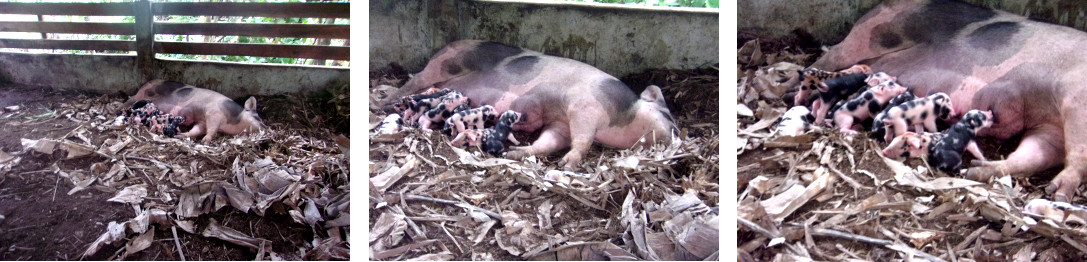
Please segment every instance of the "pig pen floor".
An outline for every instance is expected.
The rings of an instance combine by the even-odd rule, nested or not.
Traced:
[[[296,211],[297,195],[318,199],[322,198],[322,189],[327,194],[347,193],[347,159],[331,141],[333,134],[325,128],[304,128],[291,112],[304,112],[298,105],[283,97],[259,97],[262,115],[274,134],[252,139],[260,142],[244,142],[246,138],[219,137],[213,143],[237,143],[254,149],[246,155],[230,149],[222,149],[222,165],[212,164],[211,156],[200,152],[180,153],[178,148],[198,146],[150,135],[146,128],[132,126],[124,128],[100,130],[94,127],[113,119],[125,97],[118,95],[91,95],[0,83],[0,260],[182,260],[178,245],[186,260],[251,260],[255,258],[306,259],[345,259],[346,241],[338,241],[323,228],[296,222],[288,211]],[[306,170],[306,167],[284,162],[274,151],[292,147],[280,141],[329,146],[304,150],[295,155],[297,163],[311,163],[304,154],[321,155],[328,159],[316,176],[285,200],[276,201],[260,216],[255,211],[241,212],[230,206],[216,205],[224,199],[197,199],[197,216],[181,219],[174,206],[186,193],[187,186],[199,183],[230,183],[223,175],[231,166],[267,156],[284,169]],[[124,223],[135,228],[137,212],[151,213],[150,227],[142,234],[122,229],[113,241],[105,241],[93,255],[81,257],[107,230],[110,223]],[[238,239],[265,244],[255,249],[211,235],[218,232],[241,233]],[[145,190],[141,200],[106,201],[131,188],[142,186]],[[56,142],[52,153],[42,153],[30,147],[44,145],[44,141]],[[69,158],[81,144],[98,153]],[[129,175],[117,174],[108,180],[101,171],[113,168],[127,171]],[[128,137],[133,141],[116,150],[107,148]],[[335,227],[336,233],[346,239],[348,227]],[[186,223],[194,229],[193,234],[174,224]],[[207,229],[213,224],[237,231]],[[167,166],[168,172],[155,168],[160,165]],[[171,228],[178,230],[175,241]]]
[[[1060,169],[1056,168],[1025,178],[1010,178],[1010,186],[997,181],[970,186],[973,182],[954,175],[930,171],[922,160],[912,159],[904,162],[883,159],[878,152],[885,145],[868,138],[866,131],[851,139],[830,129],[793,138],[771,138],[770,130],[787,108],[779,95],[796,86],[795,68],[810,65],[819,55],[819,50],[803,33],[780,39],[768,39],[749,32],[741,32],[739,42],[739,102],[737,188],[738,215],[740,219],[738,234],[740,261],[852,260],[863,261],[909,260],[915,258],[948,261],[1076,261],[1087,259],[1083,241],[1087,231],[1074,224],[1051,223],[1024,215],[1020,210],[1028,200],[1049,197],[1043,192],[1049,181]],[[990,139],[978,139],[979,147],[988,159],[1002,159],[1015,149],[1017,139],[1001,142]],[[1021,228],[1026,221],[1039,221],[1028,231]]]
[[[516,161],[490,157],[475,147],[455,148],[448,145],[449,138],[438,133],[426,134],[413,127],[392,135],[375,135],[374,130],[385,115],[374,101],[385,94],[380,85],[400,86],[408,78],[405,72],[390,68],[371,71],[370,168],[370,260],[523,260],[527,259],[564,260],[600,260],[632,258],[674,260],[717,260],[718,244],[719,167],[718,152],[718,70],[714,68],[693,71],[651,70],[621,79],[629,85],[643,88],[649,84],[660,85],[685,139],[673,145],[661,145],[649,150],[616,150],[594,145],[583,162],[594,169],[582,171],[591,177],[568,182],[540,179],[547,171],[561,169],[556,165],[566,150],[547,156]],[[521,143],[533,142],[538,134],[516,134]]]

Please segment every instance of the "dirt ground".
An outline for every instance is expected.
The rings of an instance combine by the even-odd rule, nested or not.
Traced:
[[[163,142],[146,142],[159,148],[139,151],[141,145],[133,145],[120,150],[134,155],[112,160],[106,155],[92,155],[68,159],[64,150],[57,150],[49,155],[25,149],[26,140],[53,139],[69,143],[85,138],[85,144],[102,145],[116,139],[132,136],[138,141],[155,141],[145,128],[132,126],[121,130],[87,128],[89,123],[106,122],[117,114],[113,107],[127,98],[120,95],[94,95],[7,84],[3,84],[0,89],[0,151],[19,158],[15,164],[0,158],[0,260],[101,260],[118,259],[137,236],[130,231],[117,241],[106,244],[91,256],[81,257],[96,240],[105,233],[110,222],[120,223],[137,217],[139,211],[156,209],[174,211],[173,207],[185,187],[166,182],[179,173],[176,169],[169,175],[157,178],[146,169],[137,169],[140,157],[171,165],[180,162],[199,162],[202,166],[191,181],[214,180],[209,174],[230,168],[190,159],[201,158],[200,154],[178,155],[170,144]],[[185,220],[194,224],[201,231],[213,220],[225,227],[237,230],[252,238],[268,240],[266,259],[276,255],[283,259],[323,258],[315,252],[304,253],[314,248],[314,241],[330,238],[326,232],[294,221],[282,201],[261,216],[251,212],[243,212],[227,207]],[[122,258],[126,260],[181,260],[177,245],[187,260],[251,260],[260,255],[258,251],[233,243],[176,228],[178,240],[174,240],[171,222],[160,222],[152,224],[150,242],[141,242],[146,248]],[[316,109],[304,110],[305,104],[280,95],[276,97],[260,97],[263,116],[270,128],[284,135],[291,133],[331,140],[335,129],[346,130],[346,121],[321,121],[316,125],[300,112],[312,113]],[[69,194],[77,185],[71,180],[88,171],[93,174],[98,163],[125,163],[136,171],[115,181],[95,181],[85,188]],[[140,205],[107,201],[125,187],[139,184],[152,185],[151,192]],[[254,144],[258,152],[269,152],[275,149],[279,135]],[[316,186],[346,185],[347,180],[334,183],[311,183]],[[333,147],[322,152],[333,155],[339,151]],[[319,174],[323,176],[347,175],[334,172]],[[343,169],[346,173],[346,157],[341,154]],[[225,143],[230,139],[219,137],[216,142]],[[170,220],[183,221],[175,215],[170,214]],[[235,159],[222,159],[227,165]],[[311,128],[300,124],[300,120],[308,123]]]
[[[1073,222],[1025,214],[1021,209],[1032,199],[1047,198],[1044,189],[1060,167],[1026,177],[1010,177],[978,183],[928,168],[922,159],[911,159],[904,162],[885,159],[878,153],[885,145],[867,137],[867,131],[851,138],[834,130],[810,133],[797,138],[770,137],[771,126],[788,107],[775,93],[795,87],[796,82],[783,73],[769,69],[794,68],[777,62],[786,62],[803,68],[820,56],[819,49],[799,33],[782,39],[767,39],[750,32],[740,32],[739,86],[741,111],[738,126],[738,213],[741,220],[738,233],[740,261],[848,260],[873,261],[924,259],[943,261],[1078,261],[1087,258],[1083,240],[1086,230]],[[988,159],[1002,159],[1015,149],[1018,139],[1004,141],[982,138],[977,140],[981,150]]]
[[[640,150],[620,150],[594,145],[583,161],[596,168],[581,171],[590,176],[570,183],[541,179],[548,170],[562,170],[557,165],[563,153],[517,161],[491,157],[475,147],[455,148],[448,145],[449,138],[437,132],[426,134],[413,127],[389,136],[376,134],[374,130],[386,114],[371,100],[370,191],[370,260],[438,259],[463,260],[523,260],[527,259],[598,260],[629,258],[654,259],[713,259],[717,258],[718,173],[718,71],[713,68],[698,70],[649,70],[620,79],[639,93],[649,84],[660,85],[684,138],[681,143]],[[381,85],[400,86],[408,75],[394,67],[371,71],[371,97],[374,101],[386,91]],[[539,134],[516,134],[517,141],[532,142]],[[623,160],[633,161],[638,167],[631,169],[621,167]],[[656,251],[655,255],[649,255],[648,248]]]

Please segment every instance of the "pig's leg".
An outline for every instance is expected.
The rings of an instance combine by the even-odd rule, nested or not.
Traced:
[[[506,153],[506,157],[512,159],[520,159],[532,155],[548,154],[570,146],[570,128],[564,123],[552,123],[544,128],[538,139],[528,146],[519,146],[513,147]]]
[[[204,134],[204,130],[205,128],[203,123],[196,123],[189,131],[184,133],[180,134],[181,137],[193,138],[201,135]]]
[[[975,141],[971,141],[966,145],[966,150],[970,152],[976,159],[983,161],[987,161],[986,159],[980,151]]]
[[[807,98],[811,92],[810,90],[799,90],[794,97],[794,101],[793,106],[803,105],[806,102]],[[803,78],[802,74],[800,77]]]
[[[1046,189],[1050,193],[1054,193],[1054,197],[1059,201],[1070,202],[1075,195],[1084,175],[1087,174],[1087,140],[1082,133],[1087,126],[1087,112],[1082,107],[1082,101],[1087,98],[1087,92],[1073,92],[1065,98],[1062,104],[1064,131],[1064,144],[1066,152],[1063,170],[1054,178]]]
[[[1016,150],[1004,160],[994,161],[974,161],[975,167],[968,169],[967,178],[979,181],[987,181],[990,177],[1008,174],[1028,174],[1059,165],[1065,156],[1061,141],[1054,141],[1054,137],[1059,140],[1061,129],[1050,126],[1044,126],[1027,131]]]
[[[514,144],[514,145],[518,145],[520,144],[518,140],[517,140],[512,132],[508,135],[508,138],[506,138]]]
[[[858,133],[852,129],[854,117],[848,112],[843,109],[835,112],[834,116],[834,123],[840,127],[840,132],[846,134],[852,135]]]
[[[417,121],[419,125],[419,128],[425,131],[430,131],[430,125],[432,121],[429,116],[425,116],[420,117],[418,121]]]
[[[604,112],[575,115],[571,112],[571,122],[570,127],[571,135],[570,150],[563,158],[560,164],[564,164],[564,169],[569,170],[575,170],[583,157],[589,150],[596,134],[596,129],[599,125],[600,118],[594,118],[588,116],[596,116],[603,115]]]
[[[825,122],[825,117],[831,105],[824,103],[821,98],[817,98],[812,105],[812,112],[816,114],[814,124],[817,125],[821,125]]]
[[[465,142],[467,132],[463,132],[458,134],[457,134],[454,139],[449,142],[451,146],[458,147],[462,146]]]
[[[893,134],[894,133],[893,137],[895,137],[899,136],[908,131],[908,126],[905,119],[898,118],[893,121],[894,130]],[[918,133],[922,133],[919,131],[915,132]],[[891,140],[886,140],[889,141]]]
[[[207,122],[206,134],[202,140],[204,143],[208,143],[212,141],[219,130],[220,122],[215,119],[207,118],[206,122]]]
[[[924,126],[928,131],[929,132],[939,132],[935,120],[936,117],[934,115],[929,118],[924,120]]]

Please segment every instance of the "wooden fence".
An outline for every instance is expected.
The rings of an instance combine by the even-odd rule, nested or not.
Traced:
[[[113,40],[0,39],[0,48],[136,51],[136,67],[143,79],[150,79],[156,63],[155,53],[199,55],[221,55],[302,58],[338,60],[349,60],[349,46],[278,45],[274,44],[233,44],[155,41],[155,34],[178,35],[282,37],[349,39],[349,25],[315,24],[257,24],[235,23],[153,23],[153,16],[175,15],[184,16],[240,16],[289,18],[350,18],[349,3],[238,3],[204,2],[168,3],[139,0],[134,2],[120,3],[0,3],[0,14],[102,16],[134,16],[135,23],[43,22],[0,22],[0,32],[26,32],[88,34],[135,35],[135,41]]]

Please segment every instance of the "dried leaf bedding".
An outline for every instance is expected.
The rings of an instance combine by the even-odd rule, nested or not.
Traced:
[[[811,48],[783,47],[768,48],[759,45],[770,41],[757,39],[743,42],[738,52],[738,146],[738,247],[741,261],[844,260],[870,261],[875,260],[987,261],[1034,260],[1052,261],[1081,260],[1087,255],[1083,240],[1086,235],[1080,215],[1081,205],[1045,201],[1043,188],[1048,174],[1038,174],[1028,178],[1008,176],[980,182],[933,170],[921,159],[901,160],[887,159],[880,154],[883,145],[867,137],[866,131],[856,136],[842,135],[836,130],[815,131],[793,137],[773,135],[773,129],[787,108],[781,97],[791,97],[799,81],[796,70],[808,64],[814,54],[799,52]],[[994,159],[1010,150],[994,140],[978,142]]]
[[[44,259],[174,259],[347,259],[349,187],[348,156],[340,150],[327,129],[289,126],[271,117],[268,132],[244,136],[223,136],[208,144],[168,137],[137,125],[112,125],[125,97],[48,94],[46,99],[7,107],[0,117],[0,121],[14,131],[3,139],[20,142],[2,142],[0,173],[6,179],[34,182],[44,176],[56,176],[57,188],[63,183],[70,190],[53,190],[55,195],[77,196],[78,206],[68,212],[89,213],[108,207],[128,211],[111,215],[112,220],[92,221],[102,226],[81,230],[79,234],[98,236],[89,242],[74,241],[80,250],[79,256],[48,257],[39,250],[27,250],[25,257]],[[38,216],[52,220],[52,215],[20,211],[26,218]],[[26,199],[17,196],[11,199],[0,198],[0,202],[18,203]],[[31,91],[10,91],[19,97],[36,95]],[[8,253],[0,256],[15,259],[25,254]],[[219,253],[211,250],[223,248],[236,251]],[[279,227],[279,234],[261,231]],[[289,106],[270,102],[265,107]],[[95,200],[98,194],[106,194],[103,200]],[[41,206],[23,206],[32,210]]]
[[[634,86],[645,86],[651,83],[661,86],[681,130],[682,141],[645,149],[626,150],[606,149],[596,144],[583,161],[591,168],[577,172],[563,172],[557,163],[561,156],[530,157],[521,161],[492,157],[475,147],[458,148],[449,145],[450,138],[437,132],[425,133],[413,127],[404,127],[395,132],[379,131],[386,115],[375,102],[404,81],[408,75],[394,70],[371,71],[370,168],[370,260],[439,259],[443,260],[542,259],[580,260],[629,259],[717,259],[718,173],[717,69],[687,71],[672,70],[652,70],[623,81]],[[535,134],[517,134],[518,141],[534,141]]]

